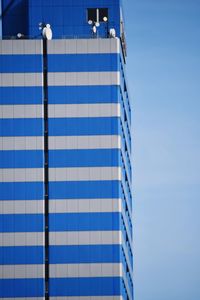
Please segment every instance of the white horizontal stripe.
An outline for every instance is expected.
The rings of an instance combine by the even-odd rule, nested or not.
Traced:
[[[68,232],[50,232],[50,245],[67,245],[65,246],[74,245],[97,245],[102,244],[100,245],[113,244],[122,244],[122,238],[121,231],[82,231],[78,232],[76,231]],[[0,233],[0,247],[15,246],[44,246],[44,232],[14,232],[16,233],[10,232],[12,233]]]
[[[38,86],[43,86],[43,77],[42,73],[0,73],[0,86],[3,87],[19,87]]]
[[[79,168],[50,168],[49,171],[49,180],[52,181],[78,181],[103,180],[121,180],[121,168],[119,167],[83,167]]]
[[[116,135],[107,135],[109,136],[103,135],[97,135],[95,136],[50,136],[49,139],[49,149],[95,149],[118,148],[122,147],[120,142],[121,140],[120,136]]]
[[[121,140],[120,136],[116,135],[99,135],[95,136],[49,136],[49,150],[68,149],[104,149],[121,148]],[[33,137],[25,136],[23,137],[0,137],[0,149],[3,150],[43,150],[43,136],[35,136]]]
[[[3,247],[10,246],[40,246],[44,245],[44,233],[40,232],[14,232],[16,233],[10,232],[12,233],[0,233],[0,246],[5,246]]]
[[[32,214],[43,213],[44,211],[44,201],[40,200],[13,200],[15,201],[9,200],[5,201],[4,199],[4,201],[0,201],[0,214]]]
[[[121,244],[122,242],[122,236],[121,231],[82,231],[78,232],[76,231],[72,232],[68,232],[64,231],[66,232],[50,232],[50,245],[67,245],[65,246],[72,245],[96,245],[117,244]]]
[[[108,85],[120,85],[120,74],[119,72],[115,72],[109,71],[111,72],[53,72],[49,72],[48,75],[48,85],[51,86],[79,86]]]
[[[13,169],[11,168],[9,169],[0,169],[0,181],[3,182],[40,182],[44,180],[43,171],[44,171],[43,168],[17,168]]]
[[[70,278],[89,277],[107,277],[122,276],[122,264],[120,263],[93,263],[89,264],[83,263],[85,264],[50,264],[50,277],[55,278]]]
[[[64,39],[54,40],[48,41],[48,54],[90,54],[111,53],[120,53],[120,47],[119,38],[114,39]],[[0,53],[4,55],[17,54],[42,54],[42,40],[0,40]]]
[[[50,300],[123,300],[122,296],[79,296],[81,297],[77,296],[72,296],[66,297],[68,296],[59,297],[55,296],[57,297],[50,297]],[[8,300],[11,298],[4,298],[2,299],[6,300],[4,299]],[[17,300],[21,300],[21,298],[17,298]]]
[[[50,277],[55,278],[64,278],[97,277],[109,277],[122,276],[122,263],[92,263],[90,264],[50,264]],[[44,265],[39,265],[28,264],[24,265],[0,265],[0,279],[9,279],[16,278],[14,279],[25,278],[44,278]],[[125,274],[123,274],[125,279]],[[126,278],[125,282],[126,283]]]
[[[61,104],[49,105],[49,117],[52,118],[70,118],[89,117],[107,117],[120,116],[120,104],[112,103],[101,104],[97,103],[99,104]]]
[[[33,265],[28,264],[24,265],[0,265],[0,279],[11,279],[16,278],[14,279],[25,278],[44,278],[44,265]]]
[[[105,180],[121,180],[121,167],[83,167],[81,168],[49,168],[49,181],[76,181]],[[0,169],[0,182],[39,182],[44,181],[43,168],[17,168],[13,169]]]
[[[55,72],[57,73],[51,72],[48,73],[48,86],[82,86],[105,85],[120,85],[120,72],[115,72],[109,71],[111,72]],[[5,87],[16,87],[39,86],[43,87],[42,73],[0,73],[0,86]]]
[[[42,40],[21,40],[13,39],[11,40],[0,40],[0,53],[3,55],[8,55],[23,54],[21,55],[28,54],[42,54]]]
[[[0,113],[1,111],[0,117],[3,119],[12,118],[10,119],[19,118],[42,118],[43,116],[43,106],[41,105],[32,105],[29,104],[25,105],[0,105]]]
[[[49,213],[70,213],[99,212],[121,212],[121,199],[107,199],[109,198],[103,199],[50,199],[49,204]],[[4,201],[0,201],[0,214],[35,214],[39,213],[40,214],[44,212],[44,202],[41,200],[6,200],[8,201],[2,200]]]
[[[118,53],[120,52],[120,48],[119,39],[117,38],[115,39],[70,39],[72,40],[66,39],[54,40],[48,41],[48,54],[90,54],[111,53]]]
[[[54,199],[56,200],[50,199],[49,204],[49,209],[50,213],[74,213],[81,212],[79,213],[90,212],[117,212],[121,211],[121,199]]]
[[[12,136],[14,137],[0,137],[0,149],[3,150],[42,150],[43,148],[43,139],[45,139],[41,136],[34,136],[32,137],[28,136],[18,137]]]
[[[52,104],[48,106],[49,112],[49,118],[65,118],[98,117],[109,117],[120,116],[120,105],[118,104],[108,103],[106,104]],[[0,105],[0,116],[2,119],[15,118],[43,118],[43,105]]]

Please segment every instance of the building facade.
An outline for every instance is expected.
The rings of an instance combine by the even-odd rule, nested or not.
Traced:
[[[104,300],[133,299],[132,203],[131,178],[131,112],[125,74],[126,50],[122,4],[119,0],[105,0],[93,1],[89,0],[15,1],[1,0],[1,7],[0,74],[0,260],[0,299],[81,299],[100,299]],[[53,34],[53,40],[47,40],[43,30],[47,28],[50,23]]]

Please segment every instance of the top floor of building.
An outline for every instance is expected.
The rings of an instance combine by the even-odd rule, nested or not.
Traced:
[[[125,40],[122,0],[0,0],[0,12],[1,16],[0,21],[0,36],[5,39],[17,38],[18,34],[22,37],[30,39],[35,38],[40,38],[41,34],[39,28],[39,23],[50,24],[53,31],[53,38],[83,38],[98,37],[105,38],[112,34]]]

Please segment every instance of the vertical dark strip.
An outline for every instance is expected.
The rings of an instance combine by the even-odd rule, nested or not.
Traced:
[[[47,66],[48,68],[47,53],[47,41],[44,37],[43,40],[43,96],[44,122],[44,189],[45,195],[44,199],[45,203],[44,202],[45,210],[45,300],[49,300],[49,181],[48,150],[48,71]]]

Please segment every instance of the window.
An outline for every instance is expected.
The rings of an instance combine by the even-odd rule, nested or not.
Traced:
[[[93,8],[89,9],[88,10],[88,21],[91,21],[89,20],[96,22],[97,20],[96,16],[97,17],[96,9],[91,9]]]
[[[88,14],[87,21],[91,21],[99,23],[100,22],[106,22],[108,19],[108,8],[88,8],[87,12]]]
[[[100,9],[99,10],[99,22],[104,22],[108,20],[108,9],[106,8],[102,8]]]

